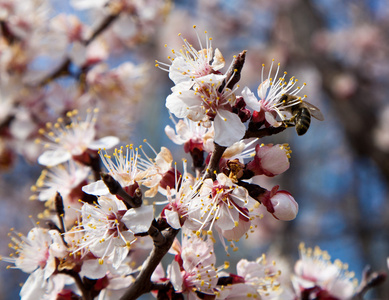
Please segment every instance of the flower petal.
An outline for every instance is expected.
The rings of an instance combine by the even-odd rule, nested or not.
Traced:
[[[245,125],[240,120],[239,116],[231,112],[224,110],[220,111],[220,109],[214,120],[215,136],[214,138],[215,142],[221,146],[230,146],[241,139],[244,136],[246,129]],[[221,116],[220,112],[223,114]]]
[[[109,149],[117,145],[120,141],[118,137],[112,136],[107,136],[92,142],[88,145],[88,148],[94,150],[105,149]]]
[[[72,157],[70,152],[64,149],[58,149],[56,150],[50,150],[46,151],[41,155],[38,158],[38,163],[45,166],[54,166],[63,163],[67,161]]]
[[[135,233],[139,233],[148,231],[149,228],[154,217],[153,205],[147,205],[139,208],[132,208],[126,212],[122,219],[123,223],[124,222],[128,229]]]
[[[93,182],[87,185],[82,187],[82,191],[88,194],[99,196],[103,195],[107,195],[110,193],[109,190],[105,184],[102,180],[98,180],[100,181]]]
[[[248,87],[246,87],[242,90],[241,95],[242,95],[247,106],[251,108],[256,111],[260,111],[261,107],[261,106],[258,100],[254,94]]]

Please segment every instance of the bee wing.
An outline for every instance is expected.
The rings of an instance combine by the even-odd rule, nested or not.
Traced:
[[[319,108],[318,108],[312,104],[308,102],[304,101],[303,100],[304,105],[308,108],[310,112],[313,117],[320,121],[324,121],[324,117]]]

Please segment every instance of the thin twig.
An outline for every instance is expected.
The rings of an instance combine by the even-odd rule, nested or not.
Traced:
[[[254,138],[261,138],[263,137],[272,135],[277,134],[285,130],[287,127],[283,125],[282,125],[278,127],[271,127],[260,129],[256,131],[251,131],[247,130],[243,138],[243,139]]]
[[[216,143],[214,143],[215,148],[213,152],[212,153],[209,163],[206,170],[205,178],[214,178],[215,176],[215,172],[219,171],[218,170],[220,160],[224,152],[227,148],[228,147],[221,146]]]
[[[140,273],[133,284],[129,288],[126,292],[119,300],[135,300],[143,294],[150,292],[155,285],[150,280],[151,276],[156,268],[170,248],[175,238],[179,231],[178,229],[170,228],[162,232],[163,236],[164,234],[165,242],[161,244],[155,244],[149,256],[146,260]]]

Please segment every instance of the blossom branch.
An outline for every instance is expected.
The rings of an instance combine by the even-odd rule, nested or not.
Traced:
[[[92,293],[92,289],[88,289],[85,285],[79,274],[73,270],[63,270],[58,272],[64,274],[68,275],[73,278],[77,286],[81,292],[83,300],[92,300],[93,298]]]
[[[372,271],[370,266],[366,266],[363,272],[363,277],[358,289],[357,293],[353,296],[352,300],[362,300],[367,292],[367,291],[380,285],[386,280],[387,274],[384,272],[374,272]]]
[[[57,191],[55,198],[55,205],[60,226],[61,233],[64,233],[65,231],[64,217],[65,213],[64,209],[63,200],[62,196]]]
[[[54,73],[49,74],[40,81],[36,86],[43,86],[56,79],[57,78],[71,74],[70,70],[71,62],[71,57],[66,57],[62,63],[52,72]],[[120,11],[116,11],[106,16],[106,17],[96,28],[90,35],[90,37],[83,41],[83,45],[88,46],[92,42],[103,32],[117,19],[120,14]]]
[[[244,187],[248,192],[251,197],[261,203],[260,198],[268,191],[258,185],[249,183],[239,180],[238,183],[238,185]]]
[[[209,163],[206,170],[205,177],[206,178],[211,178],[215,176],[215,174],[213,173],[217,172],[219,162],[224,152],[227,148],[228,147],[221,146],[216,143],[214,143],[215,149],[212,153]]]
[[[285,130],[287,127],[283,125],[282,125],[278,127],[270,127],[261,129],[254,131],[250,130],[250,129],[246,131],[245,135],[244,135],[243,139],[256,138],[261,138],[263,137],[272,135],[277,134]]]
[[[133,197],[126,192],[121,186],[119,182],[114,179],[111,175],[101,172],[101,177],[103,181],[109,190],[111,194],[115,195],[120,196],[129,208],[137,208],[141,206],[142,204],[142,196],[141,192],[139,188],[135,191],[135,196]]]
[[[161,244],[155,243],[151,252],[149,256],[146,260],[140,273],[134,282],[126,292],[119,300],[135,300],[143,294],[151,291],[155,285],[150,281],[151,276],[156,268],[170,248],[179,230],[171,228],[169,228],[161,233],[165,239],[165,242]]]
[[[235,56],[233,61],[231,65],[226,73],[227,76],[225,80],[221,86],[219,87],[219,91],[223,90],[226,83],[227,83],[227,88],[232,89],[236,83],[240,80],[241,75],[241,71],[243,67],[245,61],[245,57],[248,50],[244,50],[236,56]]]
[[[155,226],[151,225],[148,231],[149,236],[152,238],[155,245],[162,245],[165,243],[166,239],[165,237]]]

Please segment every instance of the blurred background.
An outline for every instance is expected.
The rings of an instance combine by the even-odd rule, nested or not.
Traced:
[[[165,145],[173,152],[174,159],[179,162],[186,155],[164,135],[164,127],[172,124],[164,104],[173,84],[166,73],[154,66],[156,60],[168,63],[169,48],[181,49],[180,33],[198,49],[198,41],[193,25],[197,25],[197,31],[204,44],[205,39],[204,30],[213,38],[212,45],[220,50],[226,60],[226,69],[235,55],[247,49],[246,62],[242,72],[241,87],[247,86],[254,92],[260,83],[262,63],[269,67],[272,59],[288,72],[287,78],[294,76],[307,84],[303,93],[308,96],[307,101],[320,108],[325,118],[323,123],[312,118],[311,127],[304,136],[298,136],[293,128],[263,140],[264,143],[289,143],[292,153],[290,169],[282,175],[264,182],[265,187],[270,188],[276,184],[291,193],[299,204],[299,214],[293,222],[282,222],[265,217],[261,222],[257,233],[246,240],[239,242],[239,256],[232,253],[230,261],[244,257],[253,260],[265,252],[272,257],[277,257],[292,269],[298,255],[298,246],[301,241],[312,247],[316,245],[329,252],[333,260],[337,258],[348,265],[360,281],[363,268],[370,264],[373,270],[388,270],[386,259],[389,255],[389,203],[388,199],[389,161],[389,2],[385,0],[179,0],[168,2],[146,26],[138,27],[132,35],[121,32],[115,40],[106,32],[106,40],[116,47],[105,60],[109,68],[115,68],[126,61],[145,65],[143,88],[130,119],[122,124],[120,136],[123,143],[140,144],[145,137],[156,150]],[[42,169],[35,162],[36,154],[25,155],[9,136],[2,135],[1,145],[0,210],[0,254],[9,255],[7,232],[12,227],[26,235],[32,225],[28,215],[36,216],[44,206],[39,201],[28,201],[31,187],[37,179]],[[5,264],[0,270],[0,299],[18,299],[19,285],[27,276],[18,270],[6,270]],[[53,17],[61,13],[74,14],[83,22],[92,26],[96,15],[87,10],[75,10],[66,0],[52,0],[49,15]],[[389,299],[389,282],[369,293],[368,299]],[[73,81],[60,77],[56,82],[70,88]],[[35,66],[48,68],[48,61],[36,59]],[[113,124],[118,119],[113,115]],[[0,0],[0,5],[8,1]]]

